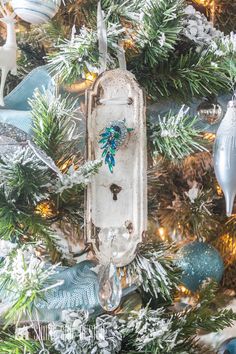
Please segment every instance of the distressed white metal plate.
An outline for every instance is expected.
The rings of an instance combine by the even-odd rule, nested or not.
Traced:
[[[128,71],[117,69],[103,73],[98,77],[93,86],[87,93],[87,160],[101,159],[102,151],[99,144],[100,136],[104,129],[110,122],[125,119],[127,128],[134,128],[116,154],[116,165],[112,174],[104,162],[98,174],[93,177],[91,183],[87,188],[86,207],[86,234],[87,242],[91,243],[101,263],[107,263],[112,259],[117,266],[125,266],[134,259],[137,246],[142,240],[147,227],[147,181],[146,176],[147,162],[146,139],[146,116],[143,92],[136,81],[134,76]],[[114,184],[121,188],[116,201],[110,188]]]

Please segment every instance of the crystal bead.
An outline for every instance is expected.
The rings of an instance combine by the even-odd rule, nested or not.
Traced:
[[[119,306],[122,294],[121,282],[120,281],[116,266],[112,263],[109,263],[109,264],[102,266],[99,272],[99,298],[100,304],[103,308],[104,310],[109,311],[113,311]]]

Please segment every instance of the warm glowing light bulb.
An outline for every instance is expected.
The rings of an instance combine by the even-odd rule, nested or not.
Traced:
[[[158,233],[162,241],[166,240],[165,239],[165,229],[162,227],[161,226],[158,230]]]
[[[223,192],[220,186],[217,184],[216,189],[217,194],[218,196],[222,196],[223,194]]]
[[[86,80],[91,81],[93,82],[97,77],[97,73],[89,72],[88,71],[85,75]]]
[[[215,140],[216,134],[212,133],[204,133],[203,137],[204,139],[210,141],[208,142],[213,142]]]

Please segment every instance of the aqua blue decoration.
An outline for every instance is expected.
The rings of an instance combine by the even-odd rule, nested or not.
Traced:
[[[218,351],[216,352],[219,354],[236,354],[236,338],[234,337],[228,339],[222,343]]]
[[[105,160],[105,164],[107,164],[110,171],[112,173],[115,166],[115,157],[116,153],[119,148],[123,144],[127,137],[128,132],[130,132],[134,129],[130,129],[125,126],[125,120],[121,121],[117,120],[119,121],[112,121],[104,130],[100,135],[101,138],[99,142],[103,151],[102,156]]]
[[[42,92],[45,89],[53,89],[54,85],[53,79],[47,70],[46,66],[41,66],[31,71],[25,78],[16,88],[12,90],[8,96],[4,97],[5,106],[0,109],[0,123],[10,124],[24,131],[25,133],[30,134],[31,132],[31,121],[32,119],[30,110],[31,110],[28,100],[33,97],[35,89],[37,89]]]
[[[97,273],[93,269],[96,265],[96,263],[91,261],[85,260],[71,267],[59,267],[57,273],[50,278],[47,285],[49,287],[57,283],[63,283],[55,287],[50,289],[44,293],[44,300],[40,300],[36,305],[37,311],[37,317],[33,315],[35,318],[39,317],[39,320],[45,322],[56,321],[60,321],[62,317],[62,311],[67,309],[74,310],[83,309],[88,311],[92,315],[97,315],[102,313],[103,311],[99,301],[99,281]],[[122,290],[122,298],[136,290],[136,284]]]
[[[214,280],[219,283],[222,277],[224,269],[224,266],[222,258],[217,250],[212,246],[204,242],[195,241],[190,243],[186,245],[181,248],[177,255],[177,264],[183,271],[182,278],[182,282],[186,288],[194,292],[194,291],[198,290],[203,281],[209,278]]]
[[[45,301],[40,301],[37,305],[38,310],[39,308],[40,317],[46,320],[55,320],[60,319],[61,311],[67,309],[83,309],[92,312],[97,308],[100,308],[98,296],[99,283],[97,274],[92,269],[97,265],[93,262],[89,261],[83,261],[72,267],[60,267],[59,272],[52,276],[49,282],[48,286],[62,281],[62,284],[47,291],[44,296]]]

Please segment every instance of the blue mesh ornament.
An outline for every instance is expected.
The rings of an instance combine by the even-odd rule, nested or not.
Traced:
[[[212,246],[208,244],[203,242],[199,242],[195,241],[188,244],[182,247],[178,253],[177,265],[183,270],[182,282],[188,290],[194,291],[198,290],[203,281],[209,278],[214,280],[219,283],[222,277],[224,269],[223,261],[218,251]]]
[[[222,354],[236,354],[236,338],[234,337],[232,338],[230,338],[223,342],[220,347],[218,351],[217,352],[217,353]]]

